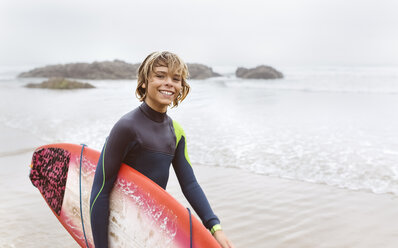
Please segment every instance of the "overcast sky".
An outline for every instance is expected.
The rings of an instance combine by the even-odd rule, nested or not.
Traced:
[[[198,62],[210,65],[251,66],[260,64],[283,65],[398,65],[398,0],[274,0],[148,0],[138,1],[128,0],[96,1],[84,0],[0,0],[0,65],[42,65],[54,63],[85,62],[120,59],[130,62],[140,62],[152,51],[168,50],[177,53],[187,62]]]

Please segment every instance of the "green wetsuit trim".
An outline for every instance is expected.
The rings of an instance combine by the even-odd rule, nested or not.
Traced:
[[[186,136],[184,131],[180,125],[179,123],[174,120],[173,121],[173,126],[175,131],[176,139],[176,147],[177,147],[180,140],[181,140],[182,136],[184,136],[185,141],[185,145],[184,152],[185,158],[191,166],[192,166],[188,155],[186,141]]]
[[[90,211],[90,215],[91,217],[92,210],[95,203],[98,197],[102,191],[104,187],[105,183],[105,176],[104,161],[106,146],[107,142],[106,140],[104,147],[104,149],[102,158],[102,162],[103,178],[103,182],[101,188],[95,198],[91,206]]]
[[[213,226],[210,231],[211,231],[211,234],[214,234],[216,231],[221,230],[222,230],[222,228],[220,224],[217,224]]]

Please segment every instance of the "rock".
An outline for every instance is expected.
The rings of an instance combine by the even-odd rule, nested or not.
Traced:
[[[55,77],[73,78],[84,79],[136,79],[138,70],[140,64],[130,64],[120,60],[113,60],[115,61],[110,61],[87,63],[75,63],[55,65],[51,65],[39,68],[36,68],[30,71],[21,73],[18,77],[48,77],[46,78]],[[191,64],[187,64],[190,75],[190,79],[207,79],[205,78],[220,76],[220,74],[213,72],[212,68],[209,67],[202,64],[193,63]]]
[[[188,69],[190,76],[189,78],[192,79],[206,79],[212,77],[216,77],[221,76],[220,74],[213,72],[212,68],[202,64],[194,63],[187,63]]]
[[[24,87],[31,88],[38,88],[57,89],[71,89],[90,88],[95,88],[94,86],[88,83],[82,83],[77,81],[73,81],[63,78],[50,78],[50,79],[39,84],[35,84],[31,83],[32,84],[28,84]]]
[[[21,73],[18,77],[58,77],[86,79],[133,79],[137,78],[137,71],[140,64],[130,64],[120,60],[113,60],[115,61],[94,62],[90,64],[88,63],[74,63],[59,65],[51,65],[39,68],[36,68],[28,72]]]
[[[274,79],[283,78],[283,74],[270,66],[261,65],[256,67],[255,68],[249,69],[243,67],[239,67],[236,71],[235,73],[236,77],[242,78],[253,79]]]

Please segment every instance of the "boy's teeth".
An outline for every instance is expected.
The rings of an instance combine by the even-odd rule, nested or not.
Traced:
[[[164,91],[160,91],[161,93],[169,95],[172,95],[172,92]]]

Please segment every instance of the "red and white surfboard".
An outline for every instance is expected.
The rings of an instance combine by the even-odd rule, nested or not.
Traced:
[[[190,227],[189,214],[186,208],[179,203],[168,193],[152,181],[129,166],[122,164],[116,181],[110,197],[109,240],[109,247],[190,247]],[[73,144],[51,144],[37,148],[33,155],[30,176],[31,181],[38,189],[55,215],[69,233],[82,247],[86,247],[86,240],[89,247],[94,247],[90,223],[90,194],[97,162],[100,155],[98,151],[85,147],[82,152],[82,146]],[[193,247],[202,248],[220,247],[212,236],[196,218],[192,215],[192,241]],[[83,219],[80,213],[80,191],[82,202],[81,201]],[[80,170],[80,158],[82,154],[81,171]],[[84,236],[82,222],[84,226],[86,238]]]

